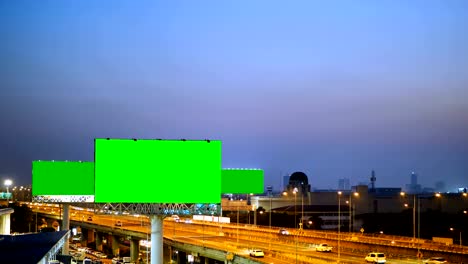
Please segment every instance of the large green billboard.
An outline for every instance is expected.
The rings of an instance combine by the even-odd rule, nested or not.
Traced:
[[[259,169],[222,169],[222,177],[221,192],[224,194],[249,194],[251,193],[256,194],[260,194],[264,192],[264,171]]]
[[[95,202],[102,203],[220,203],[221,199],[221,141],[205,140],[161,140],[139,139],[95,139]]]
[[[92,202],[92,197],[94,194],[94,162],[69,161],[32,161],[32,196],[43,196],[54,197],[50,199],[60,202],[71,201],[69,197],[77,197],[86,196],[85,201]]]

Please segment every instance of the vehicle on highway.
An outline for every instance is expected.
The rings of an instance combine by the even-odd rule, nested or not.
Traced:
[[[73,258],[77,261],[81,261],[79,262],[83,261],[86,257],[86,253],[83,251],[76,251],[75,253],[71,254]]]
[[[90,216],[88,216],[87,221],[93,221],[92,217]]]
[[[96,257],[103,259],[107,259],[107,255],[101,252],[94,252],[93,256],[94,255]]]
[[[93,263],[92,259],[88,258],[85,258],[82,263],[85,264],[92,264]]]
[[[280,229],[279,232],[280,235],[289,235],[289,231],[285,229]]]
[[[250,256],[255,257],[264,257],[264,252],[262,250],[258,249],[254,249],[250,251]]]
[[[113,257],[115,258],[112,258],[111,263],[113,264],[117,264],[122,263],[122,259],[117,257]]]
[[[121,221],[117,221],[115,224],[115,226],[122,227],[122,222]]]
[[[131,258],[129,257],[123,257],[122,260],[124,262],[121,262],[125,264],[126,263],[132,263],[131,260]]]
[[[176,222],[179,222],[180,220],[179,216],[177,215],[172,215],[171,218],[173,220]]]
[[[315,250],[318,252],[330,252],[332,251],[332,247],[325,243],[323,243],[316,246]]]
[[[441,257],[431,257],[431,258],[424,260],[423,261],[424,264],[441,263],[448,263],[448,262],[445,258]]]
[[[190,224],[192,223],[192,219],[187,218],[187,219],[184,220],[185,223]]]
[[[384,253],[376,252],[371,252],[365,257],[365,261],[367,262],[374,263],[386,263],[386,258]]]

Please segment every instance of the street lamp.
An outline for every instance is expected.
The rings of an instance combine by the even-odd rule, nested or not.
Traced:
[[[269,193],[270,210],[269,217],[269,224],[270,234],[271,232],[271,225],[272,209],[272,189],[268,189]]]
[[[349,232],[351,232],[354,220],[352,217],[353,215],[354,217],[354,210],[352,202],[352,196],[359,197],[359,193],[357,192],[353,192],[355,193],[350,194],[349,199],[350,197],[349,204]]]
[[[461,230],[458,230],[459,232],[459,243],[461,247],[462,245],[462,234]],[[450,230],[450,231],[454,231],[457,229],[455,229],[451,227]]]
[[[413,242],[415,241],[416,227],[416,196],[414,193],[413,198],[413,230]],[[405,192],[401,192],[400,195],[405,198],[406,194]],[[405,204],[405,207],[408,207],[408,204]]]
[[[12,184],[12,180],[8,179],[7,178],[4,182],[5,187],[6,185],[7,197],[7,202],[9,202],[9,186],[13,185]]]
[[[301,231],[303,229],[304,215],[304,194],[305,193],[301,192],[301,218],[300,227]]]
[[[296,186],[293,190],[294,198],[295,196],[294,205],[294,217],[295,223],[294,228],[297,228],[297,213],[296,208],[297,194],[298,190]]]
[[[338,263],[340,260],[340,231],[341,221],[340,217],[341,211],[340,209],[341,205],[341,198],[342,192],[340,191],[338,191],[338,223]]]

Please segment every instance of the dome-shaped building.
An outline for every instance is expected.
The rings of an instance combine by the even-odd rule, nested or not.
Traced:
[[[308,192],[310,192],[310,185],[308,181],[308,178],[306,174],[302,172],[295,172],[290,175],[289,182],[287,186],[287,190],[288,192],[292,192],[295,188],[297,188],[299,193],[303,195],[307,195]]]

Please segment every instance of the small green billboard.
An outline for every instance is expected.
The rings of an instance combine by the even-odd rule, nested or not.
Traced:
[[[221,192],[224,194],[249,194],[251,193],[256,194],[260,194],[264,192],[264,171],[260,169],[234,169],[222,169],[222,179]]]
[[[58,202],[70,202],[74,201],[89,202],[93,202],[94,190],[94,162],[70,161],[40,161],[32,161],[32,195],[49,197],[49,199]]]

